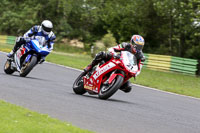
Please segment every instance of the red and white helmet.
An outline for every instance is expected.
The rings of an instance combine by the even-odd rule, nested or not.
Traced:
[[[143,37],[139,35],[133,35],[131,38],[130,42],[133,46],[134,44],[137,50],[142,50],[144,46],[145,42]]]

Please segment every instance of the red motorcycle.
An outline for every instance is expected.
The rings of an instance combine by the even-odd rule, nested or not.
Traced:
[[[138,73],[139,73],[141,69],[139,68],[138,70],[138,67],[137,60],[134,54],[131,53],[127,51],[121,51],[120,58],[116,59],[117,58],[112,58],[112,59],[104,63],[105,64],[100,63],[101,65],[94,67],[91,72],[86,73],[82,72],[75,81],[73,85],[73,91],[77,94],[82,95],[87,92],[90,94],[97,94],[100,99],[107,99],[113,95],[126,81],[132,77],[136,77]]]

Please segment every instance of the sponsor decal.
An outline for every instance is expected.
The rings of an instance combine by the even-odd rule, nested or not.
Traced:
[[[89,90],[93,90],[94,87],[88,86],[89,85],[84,85],[84,88]]]
[[[17,52],[17,56],[19,59],[22,55],[21,49],[20,48]]]
[[[90,79],[90,82],[93,83],[93,81],[94,80]]]
[[[25,48],[27,51],[31,51],[30,50],[26,45]]]
[[[99,69],[93,76],[94,79],[96,80],[100,75],[108,70],[113,67],[116,66],[114,63],[110,62],[110,63]]]

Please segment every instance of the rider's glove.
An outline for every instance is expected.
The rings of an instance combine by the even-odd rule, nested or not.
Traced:
[[[120,59],[120,54],[116,54],[112,56],[115,58],[116,59]]]
[[[146,57],[144,55],[141,59],[142,62],[143,60],[143,63],[146,59]]]
[[[135,54],[137,52],[135,47],[131,45],[131,53]]]
[[[31,38],[29,37],[24,37],[24,39],[26,42],[30,42],[31,40]]]

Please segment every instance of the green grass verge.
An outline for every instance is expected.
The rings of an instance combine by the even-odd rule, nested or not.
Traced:
[[[92,132],[85,130],[81,129],[71,125],[70,123],[62,122],[56,119],[54,119],[45,114],[40,114],[23,108],[0,100],[0,133],[92,133]]]
[[[173,73],[161,72],[147,69],[143,69],[140,75],[138,76],[136,81],[132,80],[130,80],[134,83],[150,87],[166,91],[184,95],[200,98],[200,78],[194,76],[181,74],[179,73]]]
[[[82,69],[85,67],[91,62],[92,58],[90,56],[83,54],[79,54],[65,53],[57,52],[53,52],[47,56],[46,60],[50,62],[63,65],[68,66],[75,68]]]
[[[64,44],[56,43],[56,45],[54,45],[54,51],[58,51],[68,53],[86,53],[84,49],[83,48],[73,47],[68,44]]]

